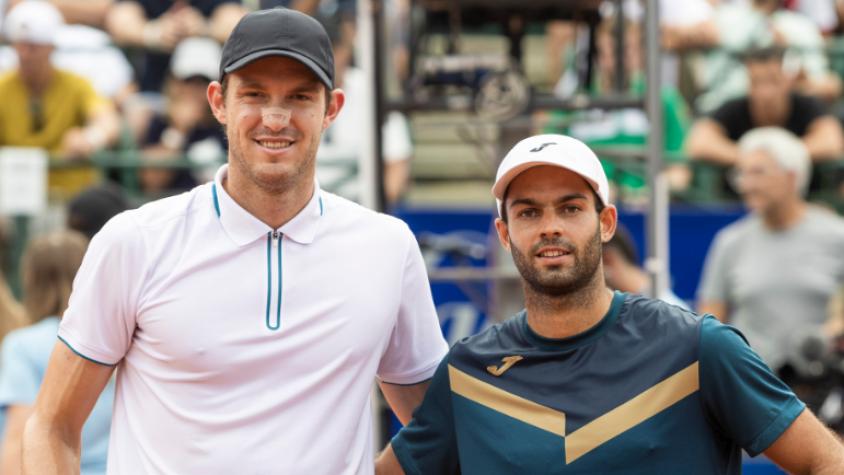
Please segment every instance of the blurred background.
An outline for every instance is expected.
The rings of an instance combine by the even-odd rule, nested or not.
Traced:
[[[221,44],[241,16],[250,10],[282,6],[301,10],[321,20],[334,42],[337,85],[346,91],[348,101],[337,122],[326,131],[317,158],[320,187],[408,221],[424,253],[444,335],[451,343],[517,312],[522,306],[518,274],[498,244],[492,227],[496,212],[490,189],[499,160],[517,140],[536,133],[564,133],[592,145],[607,171],[624,229],[604,253],[608,284],[615,289],[657,296],[736,324],[757,348],[774,347],[762,355],[834,429],[844,429],[842,343],[844,301],[844,149],[842,85],[844,74],[844,0],[242,0],[0,0],[0,331],[0,336],[40,319],[27,310],[22,259],[34,239],[68,228],[91,238],[113,214],[205,183],[226,159],[226,139],[207,106],[205,89],[218,75]],[[785,150],[768,150],[760,160],[749,160],[741,137],[759,127],[778,127],[800,139],[810,172],[799,175]],[[747,460],[747,473],[778,473],[764,461]],[[792,187],[777,176],[803,175],[806,186]],[[764,305],[777,295],[792,305]]]

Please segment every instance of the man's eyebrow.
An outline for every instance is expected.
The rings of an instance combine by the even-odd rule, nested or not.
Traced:
[[[576,200],[583,200],[587,199],[587,195],[580,193],[571,193],[563,196],[555,200],[555,204],[560,204]],[[510,206],[524,205],[527,206],[533,206],[538,205],[536,201],[530,198],[518,198],[510,201]]]

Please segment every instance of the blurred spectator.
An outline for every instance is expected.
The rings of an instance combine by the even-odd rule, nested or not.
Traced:
[[[646,271],[639,266],[639,259],[634,240],[627,229],[619,224],[614,235],[611,240],[603,244],[602,251],[602,259],[605,279],[608,287],[612,289],[628,293],[634,293],[647,296],[651,295],[651,278]],[[688,309],[687,304],[668,288],[663,294],[656,297],[661,300]]]
[[[221,43],[226,39],[236,23],[247,12],[240,2],[229,0],[119,0],[113,5],[106,18],[106,28],[116,43],[122,46],[139,47],[145,50],[139,59],[136,68],[140,76],[139,80],[141,91],[157,92],[161,91],[170,59],[170,54],[181,41],[189,37],[202,36],[212,37]]]
[[[103,28],[106,15],[114,0],[41,0],[47,1],[57,8],[65,19],[70,24],[81,24],[99,28]],[[28,0],[8,0],[8,4],[9,10],[20,2]]]
[[[844,220],[831,212],[808,204],[803,197],[809,180],[810,162],[806,147],[796,136],[780,128],[764,127],[748,133],[739,143],[740,155],[735,169],[734,182],[750,214],[720,231],[716,236],[707,256],[698,295],[700,313],[710,313],[740,329],[757,352],[776,371],[787,365],[799,369],[803,361],[800,345],[805,335],[819,331],[827,317],[827,302],[844,280]]]
[[[130,207],[121,188],[114,183],[104,182],[104,183],[88,188],[71,199],[67,206],[67,228],[82,233],[90,240],[95,235],[109,219]]]
[[[87,239],[80,234],[69,230],[34,238],[29,244],[22,261],[24,303],[27,313],[34,323],[30,326],[11,332],[3,342],[0,363],[0,405],[7,414],[7,425],[2,447],[0,471],[5,475],[20,474],[21,460],[21,441],[25,422],[35,401],[56,337],[60,318],[67,306],[73,279],[80,265],[87,246]],[[82,437],[81,471],[83,475],[104,474],[105,470],[114,388],[113,380],[100,397],[84,427]]]
[[[63,22],[60,13],[47,2],[28,0],[20,3],[12,9],[6,19],[5,32],[7,38],[13,45],[20,59],[18,68],[0,77],[0,146],[40,147],[63,159],[84,159],[112,143],[120,130],[118,117],[111,103],[97,94],[86,79],[55,67],[49,58],[54,48],[55,33]],[[69,194],[94,181],[96,174],[90,169],[53,170],[50,176],[50,189]]]
[[[189,38],[179,43],[172,56],[170,70],[165,85],[165,113],[153,116],[140,144],[144,159],[148,161],[171,161],[186,157],[192,164],[209,166],[215,171],[225,156],[226,145],[224,133],[212,115],[206,96],[207,84],[217,79],[222,47],[214,40],[209,38]],[[147,195],[157,196],[190,189],[197,185],[197,181],[189,169],[168,167],[149,166],[139,169],[139,179],[142,191]]]
[[[749,49],[776,46],[786,48],[785,73],[795,80],[795,85],[802,93],[830,100],[838,98],[842,89],[841,79],[830,70],[823,38],[817,26],[810,20],[799,13],[781,9],[781,0],[753,0],[745,4],[739,2],[720,5],[716,10],[712,20],[717,32],[717,42],[703,45],[717,48],[707,54],[705,64],[700,69],[703,92],[696,103],[700,111],[707,112],[712,111],[728,100],[748,92],[748,76],[737,56]]]
[[[323,134],[322,141],[317,153],[317,177],[322,188],[352,200],[358,200],[360,196],[360,186],[357,173],[357,166],[363,141],[366,137],[364,124],[367,111],[374,103],[368,85],[369,81],[364,72],[351,64],[351,54],[345,54],[341,45],[335,45],[335,84],[345,92],[346,101],[341,112],[336,119]],[[384,160],[384,187],[387,205],[395,204],[402,196],[408,185],[413,150],[410,135],[409,125],[404,115],[396,111],[388,112],[382,128],[382,149]]]
[[[8,286],[3,273],[0,271],[0,343],[9,332],[28,323],[22,306],[17,302]],[[2,424],[0,424],[0,434],[2,434]]]
[[[736,142],[748,131],[761,126],[781,126],[801,138],[813,161],[839,158],[844,149],[844,136],[839,120],[829,113],[820,101],[791,90],[791,82],[783,72],[781,50],[773,48],[748,51],[745,62],[750,78],[750,90],[748,96],[728,101],[709,116],[699,119],[692,128],[686,144],[687,154],[695,160],[700,160],[727,167],[735,164],[739,156],[739,149]]]
[[[599,156],[601,147],[637,146],[640,150],[647,140],[649,125],[646,113],[640,107],[616,110],[594,109],[574,112],[568,111],[556,111],[549,114],[543,127],[547,133],[562,133],[576,138],[597,149]],[[688,173],[681,152],[691,121],[691,115],[684,100],[675,87],[665,84],[661,91],[664,121],[664,141],[669,182],[673,189],[684,189],[688,181]],[[616,62],[613,19],[603,21],[597,32],[597,70],[591,92],[596,95],[608,94],[615,90]],[[645,174],[642,167],[631,166],[623,167],[623,162],[608,160],[601,158],[609,179],[618,193],[618,199],[629,203],[642,202],[647,199]],[[622,86],[633,95],[641,96],[645,94],[644,58],[640,25],[629,21],[625,26],[626,33],[624,59],[626,84]]]

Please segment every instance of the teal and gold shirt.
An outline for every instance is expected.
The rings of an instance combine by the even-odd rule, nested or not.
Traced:
[[[660,301],[616,292],[609,312],[597,325],[574,337],[556,340],[540,337],[528,327],[525,312],[457,343],[438,368],[422,405],[414,414],[414,420],[392,440],[393,448],[406,474],[634,474],[677,473],[692,474],[741,473],[741,448],[754,456],[769,447],[805,407],[748,346],[740,332],[710,316],[702,317]]]

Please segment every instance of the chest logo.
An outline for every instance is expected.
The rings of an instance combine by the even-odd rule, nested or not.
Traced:
[[[502,363],[500,366],[490,365],[486,369],[489,373],[496,377],[500,376],[508,370],[514,365],[518,362],[524,359],[524,357],[519,355],[515,355],[513,356],[509,356],[502,358]]]

